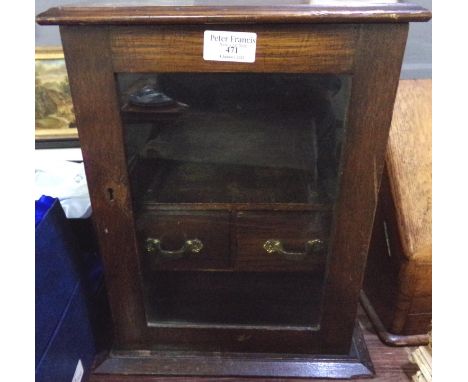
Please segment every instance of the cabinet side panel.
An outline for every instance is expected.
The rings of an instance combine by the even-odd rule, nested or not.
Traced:
[[[73,101],[93,211],[93,216],[105,269],[106,284],[113,317],[116,344],[138,343],[143,334],[145,322],[139,280],[136,241],[134,231],[134,224],[120,117],[107,28],[101,27],[60,27]]]
[[[356,53],[345,147],[343,151],[339,198],[336,206],[332,236],[332,245],[327,272],[322,323],[322,352],[345,353],[349,351],[358,302],[359,292],[362,282],[377,201],[392,113],[409,24],[380,24],[378,25],[362,25]]]

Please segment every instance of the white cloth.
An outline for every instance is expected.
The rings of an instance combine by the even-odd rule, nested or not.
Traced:
[[[91,214],[91,206],[83,162],[79,163],[56,159],[36,159],[35,174],[35,199],[37,200],[41,195],[45,195],[58,198],[61,204],[67,218],[88,218]]]

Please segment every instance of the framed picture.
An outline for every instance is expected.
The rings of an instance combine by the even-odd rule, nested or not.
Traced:
[[[35,130],[36,148],[69,147],[79,147],[78,135],[66,68],[62,48],[58,47],[48,47],[46,48],[36,48],[35,55]]]

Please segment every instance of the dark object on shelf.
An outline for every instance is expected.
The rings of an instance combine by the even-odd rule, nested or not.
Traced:
[[[157,119],[159,121],[168,120],[172,120],[176,117],[178,117],[181,113],[185,112],[188,106],[180,102],[176,102],[176,103],[168,105],[165,107],[159,107],[155,108],[135,106],[127,103],[122,106],[122,117],[125,122],[134,122],[141,123],[145,121],[149,122],[153,122]]]
[[[178,117],[183,112],[187,110],[189,106],[181,102],[176,101],[167,95],[157,89],[158,86],[155,79],[151,77],[143,78],[140,75],[135,84],[128,90],[130,94],[123,96],[124,103],[122,107],[122,118],[127,122],[136,122],[140,123],[145,121],[154,123],[155,120],[163,121],[165,119],[172,121],[174,117]],[[138,90],[131,90],[136,87]]]
[[[149,108],[166,108],[175,105],[176,101],[169,97],[165,94],[158,90],[152,85],[145,85],[144,87],[133,93],[129,95],[128,100],[129,104],[140,107]]]
[[[384,340],[395,345],[415,344],[426,345],[432,317],[432,203],[431,90],[431,80],[402,80],[399,87],[386,158],[386,168],[382,181],[363,287],[369,303],[369,308],[376,312],[378,320],[373,320],[378,327],[381,322],[388,334]],[[406,341],[403,336],[410,336]]]
[[[112,378],[111,374],[158,376],[265,377],[313,377],[348,378],[373,375],[373,369],[355,319],[373,221],[396,89],[408,30],[408,21],[428,21],[430,13],[414,5],[354,3],[350,6],[305,5],[297,1],[288,5],[247,7],[201,1],[193,6],[70,6],[55,8],[37,17],[41,24],[60,24],[74,104],[80,112],[77,117],[98,239],[104,262],[114,329],[113,347],[107,358],[97,366],[94,378]],[[220,30],[231,31],[233,42],[244,27],[256,35],[254,62],[204,60],[205,32]],[[182,113],[127,113],[130,81],[147,76],[170,98],[191,106]]]

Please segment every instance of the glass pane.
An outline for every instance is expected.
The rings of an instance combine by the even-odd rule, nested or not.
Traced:
[[[142,263],[147,318],[150,325],[280,325],[319,328],[321,296],[333,207],[338,189],[338,172],[350,86],[350,76],[299,74],[197,73],[121,74],[117,75],[127,156]]]

